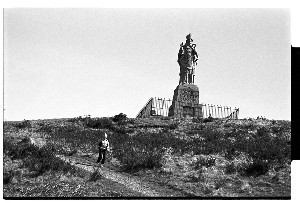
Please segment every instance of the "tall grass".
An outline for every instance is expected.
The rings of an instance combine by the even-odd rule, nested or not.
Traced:
[[[115,126],[112,131],[108,133],[109,137],[110,145],[113,149],[113,156],[117,158],[121,162],[124,167],[124,170],[136,170],[142,168],[152,168],[161,166],[161,159],[165,148],[171,147],[175,149],[179,152],[184,151],[187,147],[186,141],[176,138],[170,134],[166,133],[139,133],[133,136],[129,135],[128,132],[133,132],[133,130],[129,130],[122,125],[120,126]],[[56,127],[50,134],[51,140],[57,143],[61,143],[61,147],[68,146],[72,149],[80,149],[83,151],[97,153],[98,151],[98,143],[103,137],[103,130],[92,130],[88,128],[83,129],[74,125],[69,127],[65,126],[61,127]],[[176,128],[178,124],[172,124],[169,129]]]
[[[27,128],[31,128],[31,124],[29,120],[25,120],[21,122],[17,122],[15,125],[16,128],[20,129]]]
[[[225,128],[220,127],[222,121],[218,120],[205,123],[199,123],[197,128],[186,128],[185,134],[188,139],[179,138],[175,132],[178,130],[179,122],[174,120],[158,120],[148,119],[145,123],[142,119],[130,120],[130,129],[127,121],[124,124],[125,116],[122,114],[114,117],[115,123],[109,118],[96,119],[88,118],[80,118],[78,122],[85,123],[85,128],[80,128],[75,121],[68,126],[56,127],[50,131],[51,139],[61,143],[61,146],[67,145],[74,150],[80,149],[89,152],[97,153],[98,148],[97,144],[103,137],[104,131],[108,133],[110,143],[113,149],[113,156],[117,158],[122,164],[125,170],[137,170],[143,168],[152,168],[161,166],[161,159],[167,148],[172,148],[174,153],[182,154],[188,153],[208,155],[213,154],[220,154],[230,161],[239,159],[240,157],[244,156],[247,163],[241,162],[241,165],[232,164],[227,167],[228,172],[238,171],[247,175],[254,175],[263,174],[267,171],[271,164],[283,164],[290,161],[291,152],[290,147],[290,138],[288,131],[289,128],[288,123],[282,124],[276,121],[276,126],[258,128],[247,120],[245,124],[227,123]],[[141,128],[145,129],[152,128],[163,129],[151,133],[146,130],[142,132],[135,133],[134,128]],[[212,164],[204,161],[201,165]],[[134,135],[129,134],[134,132]],[[43,128],[48,129],[48,127]]]
[[[84,129],[74,126],[69,127],[63,126],[65,127],[57,127],[49,134],[51,137],[51,141],[55,143],[60,146],[61,149],[69,148],[72,150],[79,150],[79,149],[85,152],[90,152],[97,153],[98,148],[97,147],[98,143],[101,139],[103,136],[103,132],[100,130],[92,130],[88,129],[88,128]]]
[[[123,165],[125,170],[129,171],[147,168],[152,169],[150,168],[161,167],[161,160],[163,155],[167,148],[172,148],[179,152],[187,147],[187,144],[185,140],[182,140],[171,135],[166,133],[144,133],[139,133],[133,136],[119,134],[118,136],[114,136],[112,140],[117,147],[114,151],[114,155]]]
[[[224,154],[228,160],[232,160],[240,156],[241,153],[248,157],[247,160],[252,160],[252,162],[248,162],[242,167],[243,171],[239,169],[233,169],[233,163],[226,168],[230,172],[235,171],[241,171],[242,174],[249,175],[260,175],[266,173],[272,164],[277,164],[282,165],[285,163],[290,162],[291,156],[290,136],[283,136],[285,128],[281,128],[281,131],[276,128],[276,134],[271,134],[274,132],[273,128],[262,127],[258,128],[254,134],[249,134],[248,128],[249,129],[253,130],[254,126],[249,124],[248,126],[236,127],[231,133],[225,133],[219,130],[221,128],[205,128],[204,130],[196,132],[203,138],[201,139],[195,138],[189,141],[189,145],[195,154]]]
[[[4,153],[11,157],[12,160],[17,159],[23,159],[23,166],[28,168],[30,171],[34,171],[36,176],[40,175],[50,170],[55,171],[71,172],[72,173],[76,172],[76,168],[68,163],[67,163],[55,156],[55,150],[54,146],[50,145],[46,145],[40,148],[35,146],[36,145],[31,144],[29,139],[25,138],[20,142],[14,143],[5,139],[3,140]]]

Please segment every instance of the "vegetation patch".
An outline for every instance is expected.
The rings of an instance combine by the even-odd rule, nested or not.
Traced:
[[[53,171],[74,172],[76,171],[74,167],[55,156],[55,148],[51,145],[46,145],[40,148],[30,143],[30,139],[26,138],[21,141],[22,142],[13,143],[4,139],[4,144],[3,142],[4,149],[4,153],[9,156],[12,160],[21,159],[23,160],[23,166],[27,168],[31,171],[34,171],[36,176],[42,175],[44,173],[51,170]]]
[[[25,120],[21,122],[17,122],[14,126],[19,129],[27,128],[31,128],[31,124],[29,120]]]
[[[19,142],[12,142],[8,139],[4,139],[4,152],[14,160],[22,160],[22,165],[30,170],[36,178],[46,174],[50,171],[64,172],[73,170],[55,158],[56,153],[76,157],[86,158],[90,161],[96,162],[98,151],[98,143],[107,132],[112,152],[107,154],[107,160],[104,166],[122,173],[126,172],[139,175],[143,179],[173,191],[169,193],[187,196],[228,196],[232,197],[251,196],[275,196],[280,194],[286,196],[290,195],[289,169],[291,160],[291,125],[289,121],[275,121],[248,119],[241,120],[221,119],[213,119],[207,120],[199,118],[183,119],[165,118],[161,117],[145,119],[129,119],[126,114],[121,113],[109,118],[92,118],[88,116],[62,120],[29,121],[31,128],[25,121],[19,122],[4,122],[5,133],[9,133],[20,140],[20,133],[25,133],[27,137],[34,136],[39,133],[47,137],[47,145],[41,148],[37,148],[29,143],[29,139],[24,139]],[[12,170],[6,170],[4,176],[5,186],[17,181],[13,178],[19,175]],[[96,183],[104,180],[98,171],[94,171],[87,179],[88,184]]]

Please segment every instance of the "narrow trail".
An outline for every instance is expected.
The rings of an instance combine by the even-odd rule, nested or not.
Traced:
[[[98,167],[100,166],[94,162],[96,161],[89,158],[78,155],[73,156],[55,155],[64,161],[68,162],[78,168],[92,173],[98,170],[102,177],[117,183],[125,187],[125,188],[141,194],[144,196],[153,197],[160,197],[189,196],[191,195],[183,191],[179,191],[173,188],[167,187],[168,186],[162,187],[161,185],[150,182],[144,180],[140,177],[131,175],[126,173],[121,173],[107,167]],[[31,136],[30,139],[31,143],[39,147],[41,147],[45,145],[47,141],[43,137],[37,136]]]
[[[99,165],[88,160],[84,158],[75,157],[69,156],[69,157],[61,155],[55,155],[66,162],[69,162],[70,164],[75,166],[81,169],[88,171],[92,173],[98,170],[99,173],[105,178],[113,181],[123,185],[127,188],[137,192],[141,193],[146,196],[153,197],[155,197],[164,196],[150,188],[148,184],[140,180],[139,178],[131,176],[127,176],[123,174],[117,172],[105,167],[99,167]],[[41,147],[46,144],[46,140],[44,138],[37,136],[32,136],[31,138],[30,136],[31,143],[39,147]]]
[[[94,172],[97,170],[104,177],[113,181],[117,182],[125,187],[137,192],[141,193],[146,196],[152,197],[156,197],[163,196],[163,195],[156,191],[150,188],[149,184],[146,183],[140,180],[139,178],[125,175],[109,169],[105,167],[99,167],[99,165],[95,163],[93,163],[85,159],[76,157],[68,157],[60,155],[56,156],[67,162],[75,166],[88,171],[90,172]]]

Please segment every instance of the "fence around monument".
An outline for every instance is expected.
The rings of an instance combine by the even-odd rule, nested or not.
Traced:
[[[151,117],[160,116],[166,117],[168,116],[169,108],[172,104],[172,100],[169,99],[152,97],[147,102],[137,115],[136,118],[147,118]],[[210,104],[202,104],[202,112],[203,118],[207,118],[210,116],[214,118],[227,118],[238,119],[239,109],[240,108],[233,108],[225,106],[214,105]]]
[[[154,116],[168,116],[169,108],[171,105],[173,100],[153,97],[148,100],[148,101],[145,105],[140,111],[136,117],[139,118],[146,118]]]
[[[238,119],[239,109],[240,108],[233,108],[225,106],[216,105],[208,104],[202,104],[202,112],[203,118],[207,118],[210,116],[214,118],[227,118]]]

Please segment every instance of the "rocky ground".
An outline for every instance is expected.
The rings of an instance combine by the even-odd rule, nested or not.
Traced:
[[[94,197],[98,198],[123,197],[187,197],[191,198],[232,197],[268,197],[289,198],[291,194],[290,141],[291,121],[280,121],[256,119],[233,120],[227,119],[208,120],[194,119],[187,119],[181,120],[165,118],[137,119],[129,119],[122,121],[112,121],[112,119],[73,118],[75,119],[61,119],[9,122],[4,122],[4,180],[3,191],[4,197]],[[95,163],[97,156],[97,143],[105,132],[108,133],[112,148],[107,161],[103,168],[99,168]],[[23,156],[24,152],[16,153],[16,146],[33,152]],[[46,155],[40,156],[43,152],[30,147],[31,145],[47,151]],[[61,165],[62,160],[70,165],[56,167],[52,165]],[[242,143],[249,143],[249,149]],[[32,160],[36,156],[40,157]]]

